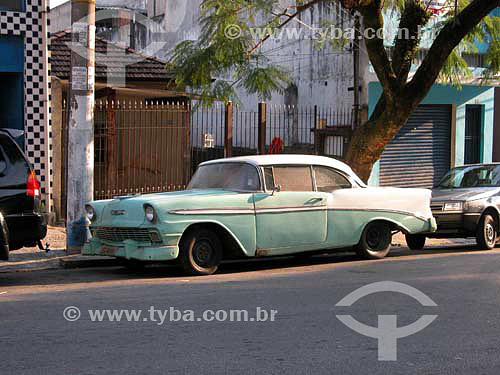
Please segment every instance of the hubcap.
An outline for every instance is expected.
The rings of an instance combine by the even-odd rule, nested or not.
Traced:
[[[195,245],[193,249],[193,256],[194,260],[197,264],[201,266],[205,266],[209,265],[213,257],[214,252],[212,246],[210,242],[206,240],[199,240]]]
[[[495,231],[493,226],[491,223],[487,223],[485,227],[485,231],[486,237],[489,243],[491,243],[494,241],[495,237]]]
[[[378,227],[372,227],[367,233],[367,242],[370,247],[374,249],[378,249],[376,248],[380,245],[381,239],[381,233]]]

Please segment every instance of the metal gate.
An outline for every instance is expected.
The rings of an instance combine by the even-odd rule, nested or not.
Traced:
[[[96,101],[94,112],[94,199],[107,199],[117,195],[178,190],[183,190],[190,177],[189,131],[190,127],[189,108],[185,103],[175,103],[140,101]],[[68,110],[64,102],[63,109],[63,125],[66,129]],[[62,173],[64,184],[66,180],[66,172]],[[65,201],[65,190],[62,195]]]
[[[400,131],[393,141],[388,145],[382,155],[380,162],[380,186],[413,187],[432,188],[450,168],[451,105],[420,105]]]

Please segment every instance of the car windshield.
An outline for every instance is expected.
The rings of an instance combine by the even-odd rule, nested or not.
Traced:
[[[260,179],[256,168],[250,164],[242,163],[218,163],[216,164],[210,164],[199,167],[188,186],[187,189],[218,189],[240,191],[257,191],[261,190]]]
[[[438,186],[440,188],[459,188],[482,187],[495,187],[500,186],[500,165],[482,165],[480,166],[466,166],[452,169],[442,178]]]

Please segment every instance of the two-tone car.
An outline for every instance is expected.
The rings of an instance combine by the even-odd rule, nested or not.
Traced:
[[[457,167],[450,170],[432,191],[431,210],[437,222],[437,231],[431,233],[411,234],[406,236],[408,246],[413,249],[420,249],[424,247],[426,238],[475,238],[480,249],[489,250],[495,246],[498,238],[500,218],[500,164],[477,164]]]
[[[368,188],[346,164],[331,158],[306,155],[263,155],[214,160],[200,164],[186,190],[182,191],[119,197],[109,200],[91,202],[86,206],[92,237],[83,250],[86,255],[107,255],[134,261],[162,261],[177,260],[187,273],[198,275],[210,274],[216,271],[221,261],[227,259],[287,255],[302,255],[346,249],[354,250],[364,259],[378,259],[386,256],[389,252],[393,233],[400,231],[409,234],[434,231],[436,226],[430,210],[431,191],[426,189]]]

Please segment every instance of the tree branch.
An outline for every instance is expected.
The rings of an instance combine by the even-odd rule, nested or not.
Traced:
[[[428,93],[438,76],[446,60],[453,50],[468,33],[486,16],[499,5],[498,0],[474,0],[459,13],[455,19],[447,23],[438,35],[431,47],[424,60],[418,69],[413,78],[406,86],[403,93],[403,98],[410,103],[419,103]]]
[[[398,35],[395,36],[395,41],[392,56],[392,63],[394,71],[400,84],[406,84],[413,60],[418,51],[419,44],[421,39],[421,27],[426,25],[430,18],[430,13],[427,12],[427,8],[419,0],[406,2],[402,13],[398,29]]]
[[[307,3],[297,6],[295,13],[289,15],[286,10],[281,14],[276,15],[276,17],[286,16],[289,17],[276,28],[281,29],[294,19],[300,14],[306,10],[325,0],[312,0]],[[249,53],[249,56],[262,45],[265,41],[269,39],[271,35],[268,34],[263,38],[253,47]]]
[[[388,102],[392,102],[396,98],[401,87],[394,72],[393,67],[384,45],[384,40],[374,35],[372,38],[367,38],[366,34],[364,39],[368,54],[377,76],[382,86]],[[371,29],[374,33],[379,30],[383,30],[384,20],[383,20],[381,0],[374,0],[365,5],[360,6],[358,9],[362,15],[365,29]]]

